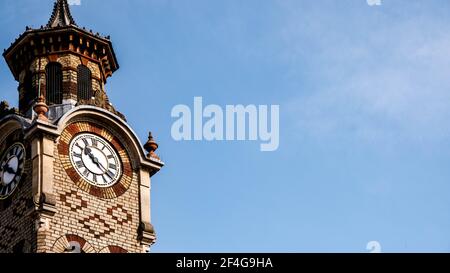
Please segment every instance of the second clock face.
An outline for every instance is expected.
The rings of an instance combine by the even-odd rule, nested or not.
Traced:
[[[115,150],[108,141],[94,134],[83,133],[75,137],[70,143],[70,159],[73,166],[80,176],[92,185],[105,188],[112,186],[119,181],[122,173],[120,158]]]
[[[24,168],[25,154],[25,150],[24,146],[20,143],[15,143],[5,152],[0,162],[0,200],[5,199],[11,195],[17,187],[21,179]]]

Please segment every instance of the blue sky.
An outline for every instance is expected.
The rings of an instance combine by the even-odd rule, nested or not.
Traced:
[[[214,0],[142,0],[124,1],[82,0],[82,6],[72,6],[72,12],[78,24],[112,37],[121,68],[108,82],[107,90],[113,104],[127,116],[130,124],[144,141],[149,130],[153,131],[160,145],[159,153],[167,165],[153,180],[152,204],[153,221],[159,238],[153,252],[365,252],[368,241],[379,241],[383,252],[450,252],[450,246],[450,46],[450,2],[441,0],[383,0],[381,6],[369,6],[365,0]],[[280,147],[276,152],[260,153],[258,142],[175,142],[171,136],[171,108],[178,104],[192,105],[195,96],[202,96],[205,104],[251,104],[280,105]],[[1,45],[5,48],[29,25],[37,27],[48,22],[53,0],[5,0],[0,3]],[[12,102],[17,100],[16,85],[5,63],[0,61],[0,97]]]

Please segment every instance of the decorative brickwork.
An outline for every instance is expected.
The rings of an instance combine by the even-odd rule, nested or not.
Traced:
[[[82,196],[76,193],[78,192],[74,190],[71,191],[66,193],[60,194],[60,199],[62,202],[66,207],[70,207],[71,211],[76,212],[88,207],[87,202],[88,201],[83,200]]]
[[[57,194],[56,206],[58,211],[50,222],[50,231],[46,232],[45,244],[39,247],[41,252],[49,252],[55,241],[65,234],[75,234],[82,237],[91,244],[94,249],[98,251],[109,246],[116,246],[129,252],[142,253],[143,249],[137,237],[140,222],[139,209],[139,189],[138,174],[131,168],[130,158],[123,158],[124,164],[129,164],[125,176],[129,177],[130,181],[125,184],[125,190],[119,194],[107,198],[99,198],[99,192],[84,189],[70,177],[74,175],[67,171],[66,165],[71,163],[66,161],[68,144],[72,136],[85,131],[99,135],[110,141],[123,157],[127,156],[126,148],[119,139],[114,136],[117,132],[112,128],[107,128],[88,122],[83,123],[78,122],[68,125],[64,130],[55,146],[54,179],[54,187]]]

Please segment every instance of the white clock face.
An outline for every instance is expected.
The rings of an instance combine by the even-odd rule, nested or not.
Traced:
[[[11,195],[18,186],[23,174],[25,157],[25,150],[24,146],[20,143],[16,143],[11,146],[5,153],[2,158],[0,162],[0,200],[5,199]]]
[[[73,166],[80,176],[92,185],[99,187],[109,187],[118,182],[121,176],[121,163],[118,154],[106,140],[96,135],[85,133],[87,134],[80,134],[71,141],[70,146],[70,159]]]

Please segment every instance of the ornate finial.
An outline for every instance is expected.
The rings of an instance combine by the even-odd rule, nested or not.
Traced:
[[[44,121],[48,121],[48,117],[47,119],[46,114],[48,112],[49,108],[45,102],[45,98],[42,96],[41,96],[37,98],[35,106],[33,108],[37,115],[37,119]]]
[[[145,143],[144,148],[148,153],[147,157],[150,158],[160,159],[158,155],[154,152],[158,149],[159,146],[154,139],[151,132],[149,134],[148,141]]]

